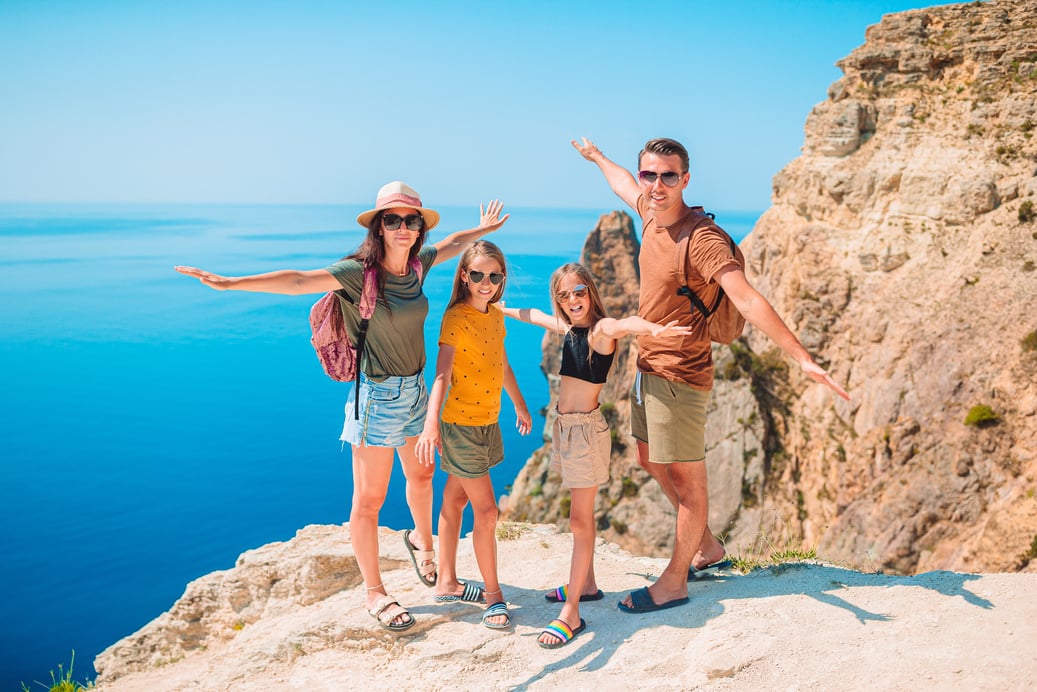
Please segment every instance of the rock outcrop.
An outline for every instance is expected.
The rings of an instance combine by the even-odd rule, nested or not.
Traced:
[[[844,75],[807,117],[803,154],[775,176],[773,202],[743,244],[749,276],[808,348],[853,395],[843,403],[798,373],[764,336],[751,328],[732,349],[717,349],[717,380],[710,412],[707,449],[711,478],[711,528],[724,534],[734,550],[789,540],[815,546],[821,556],[861,568],[907,573],[938,569],[1002,571],[1037,570],[1037,156],[1037,2],[996,0],[890,14],[866,32],[866,43],[839,63]],[[632,550],[666,551],[673,527],[668,503],[637,469],[621,426],[609,485],[598,506],[603,536]],[[529,519],[564,522],[564,507],[540,454],[531,460],[509,500],[509,511]],[[593,232],[583,253],[590,265],[625,266],[626,230],[607,243],[594,240],[615,222],[609,220]],[[622,401],[623,392],[611,392],[604,404]],[[626,405],[615,405],[617,422]],[[617,388],[629,381],[621,372]]]
[[[470,604],[440,604],[416,577],[398,532],[380,529],[382,578],[391,593],[412,612],[418,624],[400,635],[381,629],[363,609],[364,592],[351,551],[348,526],[309,526],[292,539],[243,554],[234,568],[196,579],[170,611],[97,656],[98,692],[277,691],[333,692],[401,687],[420,690],[626,690],[633,686],[664,690],[837,689],[848,679],[866,679],[879,689],[1014,689],[1037,676],[1037,660],[1031,644],[1037,634],[1037,575],[977,575],[942,572],[912,577],[866,574],[814,562],[783,565],[689,584],[690,605],[643,615],[624,614],[615,605],[622,592],[644,586],[660,573],[664,559],[635,557],[600,541],[596,548],[596,574],[607,598],[580,607],[587,629],[561,650],[541,650],[534,639],[560,608],[544,600],[543,593],[566,580],[572,538],[551,526],[503,525],[499,545],[500,575],[514,625],[506,630],[492,630],[480,625],[481,608]],[[469,537],[459,542],[458,569],[466,577],[478,574]]]
[[[595,507],[599,536],[636,554],[662,555],[671,544],[675,512],[658,485],[638,465],[633,439],[629,437],[629,396],[636,369],[636,345],[632,337],[621,340],[610,377],[600,396],[601,407],[614,432],[609,484],[601,486]],[[759,475],[764,428],[748,378],[739,378],[716,390],[710,408],[706,442],[710,479],[710,524],[721,528],[731,526],[742,509],[742,484],[745,473]],[[550,395],[544,432],[546,444],[528,460],[513,484],[511,494],[502,503],[507,519],[553,523],[563,529],[568,529],[568,493],[562,489],[560,476],[550,468],[551,435],[558,392],[561,338],[549,334],[544,338],[542,367],[549,384]],[[615,317],[637,314],[638,256],[640,246],[631,216],[618,210],[602,216],[585,241],[580,260],[594,276],[607,312]],[[733,357],[717,350],[718,371],[731,370]]]

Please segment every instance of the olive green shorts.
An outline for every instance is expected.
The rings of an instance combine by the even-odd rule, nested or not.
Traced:
[[[656,463],[696,462],[705,460],[705,432],[706,410],[711,392],[694,389],[685,383],[669,381],[654,375],[638,372],[631,393],[631,433],[634,438],[649,445],[649,461]]]
[[[482,426],[470,426],[452,423],[440,422],[441,443],[440,468],[449,474],[463,478],[480,478],[489,474],[489,469],[504,459],[502,438],[498,423]]]

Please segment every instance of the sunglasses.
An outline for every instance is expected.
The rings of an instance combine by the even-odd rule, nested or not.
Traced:
[[[467,272],[470,281],[477,284],[483,282],[484,278],[488,277],[491,284],[495,286],[500,285],[505,279],[505,273],[495,272],[487,274],[480,271],[470,270]]]
[[[420,231],[424,225],[424,220],[422,216],[417,214],[409,215],[404,217],[396,214],[385,214],[382,218],[382,222],[386,230],[396,230],[400,228],[401,224],[405,224],[407,229],[413,231]]]
[[[638,174],[640,181],[648,186],[654,184],[657,179],[661,178],[664,185],[668,187],[675,187],[679,182],[683,174],[675,172],[666,172],[661,174],[651,171],[640,170]]]
[[[556,300],[560,303],[564,303],[568,301],[572,298],[580,299],[586,297],[588,293],[588,287],[583,284],[579,284],[567,291],[561,291],[555,294]]]

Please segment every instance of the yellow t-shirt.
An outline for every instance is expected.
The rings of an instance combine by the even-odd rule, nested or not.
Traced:
[[[488,425],[496,422],[500,411],[504,364],[504,315],[497,304],[489,304],[487,313],[483,314],[462,302],[448,309],[443,317],[439,343],[454,347],[455,353],[448,396],[441,417],[442,422],[476,426]]]

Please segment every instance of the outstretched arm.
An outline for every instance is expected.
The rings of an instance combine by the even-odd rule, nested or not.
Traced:
[[[504,369],[503,386],[514,406],[516,415],[516,427],[520,434],[525,435],[529,433],[531,429],[531,418],[528,408],[519,388],[512,368],[505,352],[504,357]]]
[[[445,344],[440,344],[439,353],[437,358],[436,375],[430,392],[427,413],[423,430],[416,445],[416,455],[420,462],[426,465],[433,465],[436,451],[441,452],[441,445],[439,421],[441,412],[450,380],[455,353],[455,347]]]
[[[582,140],[582,145],[575,140],[570,141],[584,158],[596,164],[602,172],[614,193],[624,201],[627,205],[636,210],[637,201],[641,194],[640,186],[629,171],[605,157],[598,147],[585,137]]]
[[[199,279],[203,284],[217,290],[232,290],[290,295],[297,295],[326,292],[340,289],[341,285],[331,273],[324,269],[305,271],[285,270],[240,277],[230,277],[216,274],[193,267],[183,266],[174,266],[177,272]]]
[[[612,353],[615,349],[615,343],[617,339],[630,335],[677,336],[685,336],[692,331],[690,327],[679,326],[677,319],[662,325],[648,321],[638,316],[634,315],[622,319],[602,318],[594,325],[590,335],[590,343],[593,350],[599,353]]]
[[[674,336],[684,336],[691,333],[692,327],[679,326],[678,320],[673,320],[663,325],[648,321],[636,315],[620,319],[604,318],[596,323],[594,331],[607,338],[616,339],[629,335]]]
[[[555,333],[565,333],[566,329],[566,325],[561,319],[554,315],[550,315],[536,308],[512,308],[501,305],[501,310],[505,316],[538,326]]]
[[[769,303],[758,291],[749,284],[742,270],[734,267],[728,267],[718,272],[716,279],[739,311],[751,325],[759,329],[799,364],[802,371],[813,380],[827,386],[844,399],[849,400],[849,394],[831,378],[827,371],[819,366]]]
[[[458,231],[447,236],[433,245],[438,253],[434,264],[438,264],[456,257],[469,244],[477,240],[487,233],[497,230],[506,222],[510,214],[499,217],[503,206],[498,200],[492,200],[485,208],[480,204],[480,225],[472,229]]]

